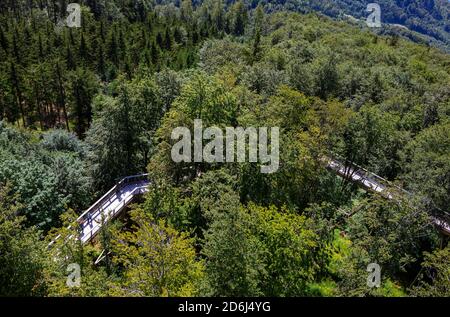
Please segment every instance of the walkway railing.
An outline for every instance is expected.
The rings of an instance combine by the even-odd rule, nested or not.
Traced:
[[[104,205],[105,202],[111,200],[111,197],[115,196],[118,191],[126,184],[135,183],[142,181],[146,181],[149,174],[140,174],[126,177],[122,179],[96,202],[84,212],[80,215],[76,222],[82,221],[85,218],[90,216],[88,215],[97,210]]]
[[[334,158],[323,158],[322,160],[326,165],[328,169],[333,171],[341,177],[359,185],[363,187],[367,190],[370,190],[381,194],[389,199],[394,199],[395,197],[404,196],[413,197],[414,194],[396,185],[376,174],[367,170],[360,166],[351,162],[344,163]],[[437,207],[433,207],[440,212],[440,216],[432,216],[433,223],[445,234],[450,235],[450,222],[442,217],[450,219],[450,215]]]
[[[140,195],[147,191],[150,183],[148,179],[148,173],[126,177],[121,180],[81,215],[77,220],[81,227],[82,231],[79,237],[82,243],[87,243],[93,239],[99,231],[103,223],[115,218],[132,201],[135,196]],[[413,194],[377,175],[353,163],[344,163],[334,158],[323,158],[322,160],[326,165],[326,167],[334,172],[338,175],[367,189],[381,194],[389,199],[393,199],[397,195],[406,195],[412,198]],[[442,230],[446,234],[450,235],[450,223],[441,217],[432,216],[434,224]],[[58,236],[48,245],[50,246],[61,236]],[[450,218],[448,214],[440,210],[441,214]],[[118,199],[121,194],[127,194],[122,199]],[[129,191],[124,193],[124,189],[128,189]],[[89,226],[87,231],[84,229]],[[71,236],[66,239],[71,239]]]
[[[141,195],[147,191],[150,183],[148,179],[148,174],[142,174],[125,177],[121,180],[82,214],[76,220],[79,225],[81,230],[79,237],[82,243],[88,243],[97,235],[104,222],[107,222],[116,217],[133,201],[134,197]],[[49,245],[49,247],[55,243],[60,238],[59,234]],[[65,239],[73,239],[73,234]],[[68,229],[72,228],[70,225]]]

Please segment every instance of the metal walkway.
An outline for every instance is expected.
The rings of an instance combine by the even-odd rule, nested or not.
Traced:
[[[115,218],[130,204],[137,195],[141,195],[148,191],[148,187],[150,183],[147,178],[148,174],[125,177],[111,189],[101,198],[80,216],[77,221],[80,225],[80,239],[83,244],[91,241],[99,231],[103,223]]]
[[[98,234],[103,223],[105,223],[115,218],[133,201],[135,197],[143,194],[147,192],[150,185],[148,178],[148,174],[142,174],[124,178],[119,182],[79,217],[77,221],[80,226],[80,232],[79,239],[84,244],[89,243]],[[391,183],[383,178],[352,163],[350,166],[335,159],[325,158],[323,161],[328,169],[332,171],[341,177],[359,185],[366,190],[379,193],[388,199],[394,199],[395,195],[413,196],[413,194]],[[432,217],[435,225],[445,234],[450,235],[450,224],[444,220]],[[48,245],[51,246],[59,236]]]
[[[84,244],[89,243],[99,232],[102,225],[115,218],[131,203],[133,202],[134,198],[147,192],[150,184],[148,178],[148,174],[142,174],[133,176],[126,177],[119,182],[80,216],[77,220],[79,227],[79,240]],[[61,236],[58,236],[48,245],[50,246]],[[68,239],[74,238],[73,236],[69,236]]]
[[[412,197],[413,193],[407,191],[391,183],[387,180],[353,163],[345,164],[333,158],[327,158],[323,160],[326,164],[327,168],[343,178],[357,184],[366,190],[378,193],[389,199],[393,199],[397,196],[401,195],[403,196]],[[444,220],[432,216],[431,218],[436,226],[445,234],[450,235],[450,224]]]

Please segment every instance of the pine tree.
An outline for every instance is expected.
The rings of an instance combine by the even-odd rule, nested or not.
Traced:
[[[105,59],[103,45],[102,43],[99,45],[97,61],[98,59],[97,65],[97,69],[100,76],[103,81],[106,81],[106,74]]]
[[[181,5],[181,19],[188,24],[190,24],[193,16],[192,0],[182,0]]]
[[[238,36],[240,36],[244,34],[247,21],[248,17],[247,14],[247,10],[244,3],[240,0],[234,4],[232,8],[233,20],[233,33]]]
[[[11,62],[10,67],[10,78],[15,94],[17,107],[20,111],[22,119],[23,126],[26,127],[26,120],[25,113],[23,105],[23,101],[24,101],[20,82],[16,67],[13,62]]]
[[[66,51],[66,64],[68,69],[71,70],[75,70],[76,66],[76,62],[71,49],[70,46],[67,46]]]
[[[85,39],[83,32],[81,35],[80,44],[78,52],[81,59],[85,64],[89,61],[89,54],[87,45]]]
[[[115,31],[113,31],[110,38],[108,46],[108,52],[107,52],[109,60],[117,67],[119,66],[118,47]]]
[[[9,48],[9,44],[5,34],[2,27],[0,27],[0,44],[6,54]]]
[[[152,41],[151,50],[152,63],[157,66],[159,59],[160,53],[158,48],[154,41],[153,43]]]
[[[164,48],[163,42],[163,38],[160,32],[158,32],[156,38],[156,42],[161,49]]]
[[[68,113],[67,115],[66,100],[65,89],[63,85],[63,78],[61,66],[59,61],[56,62],[55,71],[56,82],[57,81],[58,99],[57,97],[59,108],[62,109],[66,128],[69,133],[70,131],[69,122]]]
[[[41,60],[44,56],[42,40],[41,35],[39,32],[38,39],[38,55]]]
[[[169,51],[171,50],[172,44],[172,40],[171,33],[169,28],[166,28],[165,34],[164,45],[165,49]]]
[[[225,26],[225,19],[224,15],[223,6],[222,0],[219,0],[215,1],[215,6],[213,10],[212,18],[214,22],[214,24],[217,30],[222,31],[220,30],[224,30]]]
[[[18,32],[16,29],[13,36],[13,53],[14,57],[18,63],[20,63],[22,62],[20,57],[20,53],[17,41],[18,41]]]
[[[25,217],[19,215],[19,210],[20,206],[17,202],[19,197],[13,192],[9,185],[5,186],[0,183],[0,264],[2,268],[0,271],[0,296],[46,296],[45,292],[46,286],[43,277],[43,271],[46,266],[48,259],[45,242],[40,239],[40,233],[35,227],[27,228]]]
[[[174,40],[178,43],[182,43],[182,35],[179,28],[177,27],[176,26],[174,33]]]
[[[92,118],[92,114],[91,105],[92,99],[97,92],[97,81],[93,73],[85,68],[79,67],[70,74],[70,89],[71,87],[70,95],[72,111],[73,112],[76,126],[75,131],[80,138],[83,138]]]
[[[254,24],[253,45],[252,53],[253,61],[257,60],[261,50],[260,46],[262,29],[264,17],[264,10],[261,4],[257,7],[256,11]]]

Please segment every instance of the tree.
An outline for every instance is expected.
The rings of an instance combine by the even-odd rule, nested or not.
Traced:
[[[156,76],[156,80],[161,98],[164,106],[164,111],[168,111],[171,107],[174,100],[179,96],[181,92],[181,88],[183,80],[182,76],[176,72],[168,69],[159,72]]]
[[[315,233],[316,228],[311,220],[285,208],[263,207],[250,202],[247,207],[241,205],[236,190],[239,185],[236,178],[224,169],[206,172],[192,184],[192,197],[191,204],[194,212],[199,213],[192,224],[205,227],[202,252],[206,258],[206,272],[205,293],[214,296],[300,296],[308,294],[308,284],[314,280],[319,264],[324,261],[321,257],[326,256],[320,249],[319,236]]]
[[[90,55],[85,38],[83,32],[81,35],[80,43],[79,47],[78,52],[79,55],[81,60],[85,63],[89,60]]]
[[[10,73],[10,78],[15,95],[16,105],[17,103],[17,108],[20,109],[20,112],[22,119],[23,126],[26,127],[26,116],[23,103],[23,98],[22,89],[18,72],[16,67],[13,62],[12,64],[11,62]]]
[[[172,47],[172,37],[171,32],[169,28],[166,28],[165,33],[164,42],[164,46],[166,50],[170,51]]]
[[[164,47],[163,38],[160,32],[158,32],[156,38],[156,42],[161,49],[165,48]]]
[[[85,153],[85,146],[82,141],[77,138],[75,134],[62,130],[55,129],[47,132],[42,135],[42,139],[41,143],[44,148],[50,151],[71,152],[77,153],[82,157]]]
[[[10,181],[13,186],[12,192],[18,195],[21,203],[20,214],[26,217],[26,225],[37,225],[42,229],[46,231],[59,224],[59,217],[69,206],[79,211],[83,210],[89,202],[91,191],[91,180],[87,174],[87,169],[82,161],[83,151],[81,142],[62,131],[44,134],[42,143],[33,143],[30,135],[16,130],[7,126],[0,127],[1,134],[0,141],[3,145],[0,151],[0,182]]]
[[[88,132],[86,141],[90,149],[88,156],[92,167],[91,172],[96,182],[96,188],[104,190],[111,186],[120,178],[135,173],[139,173],[145,170],[149,159],[149,154],[152,148],[152,137],[159,124],[159,120],[164,112],[160,99],[157,87],[151,78],[143,78],[121,84],[118,88],[118,97],[113,97],[102,95],[97,96],[94,101],[94,119],[91,127]],[[121,76],[117,82],[123,81]]]
[[[308,285],[316,279],[319,268],[323,261],[320,257],[328,255],[321,253],[319,238],[314,227],[312,220],[285,209],[280,210],[275,207],[262,207],[250,203],[245,210],[248,215],[251,234],[259,241],[264,269],[264,274],[259,280],[261,290],[264,296],[275,296],[279,297],[290,296],[306,296],[309,290]]]
[[[191,78],[191,80],[183,86],[180,96],[173,105],[174,111],[179,111],[185,113],[192,119],[202,119],[205,125],[213,125],[211,124],[222,125],[228,123],[235,117],[237,109],[237,105],[234,95],[228,92],[219,80],[211,76],[208,76],[201,72],[196,72]]]
[[[182,20],[189,24],[192,22],[193,14],[192,1],[190,0],[182,0],[181,3],[181,16]]]
[[[261,4],[259,4],[256,10],[254,21],[253,47],[252,52],[253,60],[257,60],[260,53],[261,48],[260,48],[263,23],[264,23],[264,10]]]
[[[336,65],[336,59],[334,55],[331,55],[330,57],[324,60],[319,63],[316,75],[317,76],[316,80],[316,84],[317,90],[316,94],[320,97],[325,100],[329,97],[333,95],[336,91],[339,85],[339,79],[337,70]]]
[[[9,47],[9,43],[5,35],[5,31],[4,33],[3,28],[0,28],[0,45],[6,53]]]
[[[116,37],[116,33],[115,29],[112,33],[108,43],[108,47],[107,52],[109,60],[117,67],[119,67],[119,61],[118,50],[119,50],[117,41]]]
[[[46,293],[46,284],[44,278],[44,270],[47,264],[48,255],[46,253],[46,244],[40,239],[41,233],[34,227],[26,228],[24,224],[25,218],[18,215],[18,211],[21,207],[17,202],[20,198],[11,192],[11,185],[4,185],[0,184],[0,265],[2,269],[0,271],[0,296],[44,296]]]
[[[335,296],[358,297],[403,297],[407,295],[399,281],[393,281],[391,276],[385,272],[383,266],[381,266],[380,287],[369,287],[367,282],[370,272],[367,271],[368,265],[374,261],[361,246],[353,244],[345,233],[339,230],[334,230],[334,239],[327,249],[330,256],[330,260],[326,267],[329,274],[326,280],[319,283],[315,283],[311,285],[311,290],[314,294],[318,291],[320,295]]]
[[[231,15],[232,31],[234,35],[240,36],[244,34],[246,25],[247,23],[248,16],[247,15],[247,10],[243,1],[236,1],[232,6],[230,13]]]
[[[60,62],[56,60],[55,70],[54,68],[57,85],[56,83],[58,94],[57,101],[60,108],[63,112],[64,119],[66,128],[68,132],[70,132],[69,121],[68,112],[67,114],[66,97],[66,92],[65,88],[63,84],[63,76]]]
[[[238,197],[234,193],[224,193],[212,206],[208,206],[207,217],[210,222],[209,227],[204,234],[204,241],[202,253],[206,258],[206,281],[204,293],[209,296],[258,296],[263,295],[257,283],[261,280],[264,268],[261,258],[261,252],[256,238],[251,235],[248,229],[248,222],[251,220],[241,211]]]
[[[225,16],[224,11],[223,4],[222,0],[216,0],[218,1],[214,1],[215,6],[214,6],[212,14],[212,19],[215,24],[216,29],[220,31],[224,30],[225,26]]]
[[[384,276],[399,276],[411,270],[414,264],[420,257],[422,248],[426,245],[432,245],[437,243],[434,229],[430,218],[425,210],[419,204],[405,200],[389,200],[377,195],[368,201],[362,201],[357,213],[349,219],[348,230],[348,235],[352,242],[352,248],[355,252],[354,256],[360,268],[365,268],[370,263],[377,263],[383,268]]]
[[[134,296],[151,296],[155,297],[166,296],[181,296],[190,297],[198,294],[198,282],[203,278],[203,262],[196,259],[195,250],[193,246],[193,240],[185,233],[180,233],[166,224],[163,220],[156,221],[138,207],[131,212],[131,218],[135,224],[131,232],[122,232],[118,234],[113,243],[114,256],[113,262],[124,267],[123,278],[119,286],[114,292],[119,295]]]
[[[448,193],[450,192],[450,183],[448,175],[450,175],[450,123],[436,125],[426,129],[416,136],[406,147],[402,156],[404,164],[403,164],[405,173],[402,178],[407,182],[407,187],[416,193],[423,196],[429,210],[439,215],[444,216],[442,210],[446,210],[450,202]]]
[[[159,48],[156,46],[155,42],[152,42],[151,49],[152,64],[157,65],[158,63],[159,58],[160,54]]]
[[[91,103],[94,96],[97,92],[98,86],[98,80],[93,72],[84,68],[79,67],[74,71],[69,74],[70,108],[73,114],[75,121],[75,131],[79,138],[83,138],[86,131],[87,130],[92,119],[92,114]]]
[[[448,282],[450,278],[449,265],[450,267],[450,247],[446,247],[446,248],[429,253],[425,253],[424,259],[421,272],[419,276],[419,281],[418,285],[412,288],[412,295],[416,296],[433,297],[446,297],[450,296],[450,288]]]
[[[393,162],[398,161],[398,155],[399,149],[403,146],[404,138],[401,132],[396,131],[395,126],[398,119],[393,115],[388,113],[384,113],[376,107],[364,107],[357,113],[351,115],[339,142],[336,147],[336,152],[344,158],[348,164],[353,163],[364,167],[383,176],[390,175],[395,177],[399,170],[399,166],[395,166]]]
[[[15,97],[13,91],[13,89],[9,83],[8,76],[1,74],[0,77],[0,120],[4,120],[8,122],[15,122],[20,115],[20,111],[16,106]]]

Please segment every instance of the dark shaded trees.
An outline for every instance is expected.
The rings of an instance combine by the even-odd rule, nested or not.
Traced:
[[[70,106],[72,116],[75,122],[75,131],[80,138],[83,138],[88,127],[92,119],[92,113],[91,104],[93,97],[97,94],[98,88],[98,83],[94,73],[89,70],[80,67],[69,74]]]

